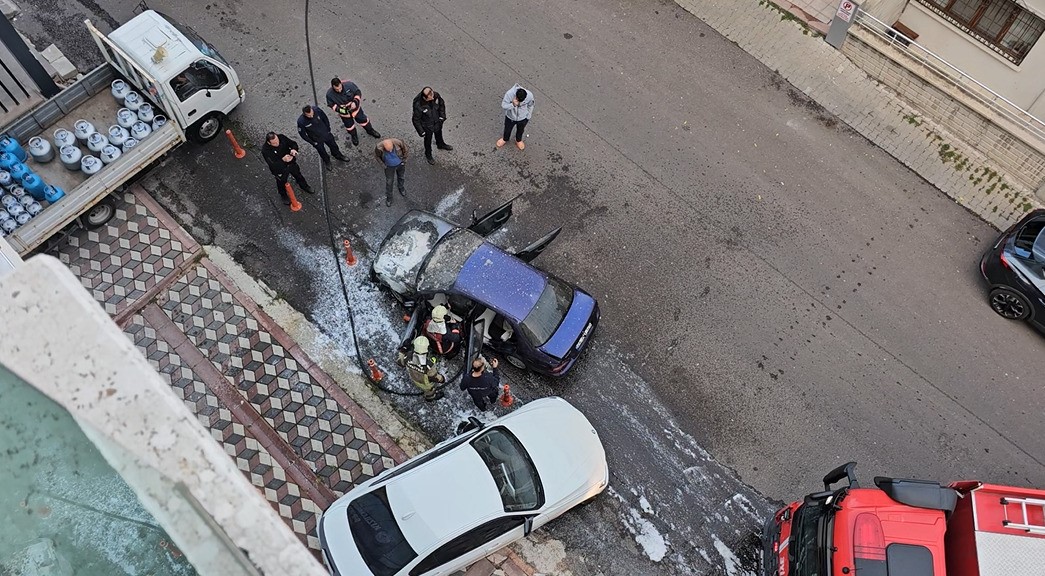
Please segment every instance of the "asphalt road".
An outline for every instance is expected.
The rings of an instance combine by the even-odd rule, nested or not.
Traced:
[[[351,237],[364,258],[407,206],[434,209],[459,221],[521,193],[512,224],[497,239],[517,248],[560,224],[565,231],[537,263],[591,291],[599,300],[604,314],[594,346],[573,376],[555,386],[515,374],[523,395],[560,394],[581,406],[601,430],[610,452],[615,496],[550,531],[565,542],[574,574],[732,573],[733,563],[715,541],[747,560],[754,518],[770,506],[729,471],[770,499],[791,499],[816,489],[819,476],[841,462],[858,460],[863,477],[880,474],[937,479],[979,478],[1004,483],[1045,486],[1045,446],[1040,441],[1045,339],[1028,328],[999,319],[987,306],[976,263],[996,232],[809,101],[775,74],[671,2],[526,0],[501,8],[476,0],[310,3],[307,39],[305,3],[225,2],[150,2],[210,37],[239,71],[249,94],[232,127],[251,143],[271,128],[291,134],[300,103],[313,98],[308,49],[320,95],[333,74],[353,79],[363,88],[367,112],[380,132],[420,145],[409,124],[409,101],[426,83],[436,87],[448,101],[447,140],[457,147],[429,168],[417,153],[408,170],[409,198],[388,209],[383,205],[383,180],[368,136],[324,182],[336,237]],[[186,146],[157,174],[151,188],[199,240],[219,245],[332,334],[346,334],[340,294],[329,286],[336,273],[317,271],[329,243],[319,197],[305,197],[306,210],[292,215],[279,203],[264,165],[255,155],[237,164],[218,141],[205,147]],[[112,23],[130,18],[130,7],[118,2],[31,0],[17,25],[41,46],[49,36],[82,68],[97,61],[84,37],[71,32],[84,17]],[[536,92],[537,107],[524,150],[492,148],[500,129],[499,97],[517,80]],[[437,436],[453,419],[410,400],[392,399]],[[393,326],[381,319],[367,323],[365,345],[375,345]],[[376,319],[397,313],[367,294],[355,303],[372,302]],[[320,181],[315,155],[305,174]]]

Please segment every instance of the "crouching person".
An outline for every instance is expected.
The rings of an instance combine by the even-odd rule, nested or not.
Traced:
[[[445,396],[441,390],[435,390],[433,383],[445,383],[445,377],[438,372],[435,358],[429,354],[429,340],[424,336],[419,336],[412,341],[413,353],[408,356],[405,350],[400,350],[397,361],[400,366],[405,367],[411,380],[423,393],[424,399],[429,402],[437,400]]]

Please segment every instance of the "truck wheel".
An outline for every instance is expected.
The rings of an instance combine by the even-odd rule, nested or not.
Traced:
[[[223,115],[219,113],[211,113],[188,128],[187,133],[188,140],[201,144],[206,143],[212,140],[220,134],[223,123]]]
[[[115,209],[110,199],[103,199],[88,210],[84,215],[84,225],[89,229],[96,229],[103,226],[115,216]]]

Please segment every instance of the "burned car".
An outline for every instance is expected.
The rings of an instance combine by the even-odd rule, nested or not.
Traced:
[[[465,228],[423,211],[410,211],[395,224],[380,246],[371,269],[372,279],[392,292],[412,313],[403,341],[418,333],[432,307],[442,304],[449,307],[453,316],[461,321],[463,338],[469,350],[466,360],[474,358],[483,347],[492,349],[516,367],[554,376],[562,376],[571,368],[589,340],[599,320],[599,308],[594,298],[585,291],[529,264],[562,230],[558,228],[515,254],[487,241],[486,237],[505,223],[511,216],[511,200],[480,219],[473,216],[473,223]]]

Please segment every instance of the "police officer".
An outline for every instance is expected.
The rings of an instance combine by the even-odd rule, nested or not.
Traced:
[[[298,153],[298,144],[285,135],[268,132],[266,136],[266,141],[262,148],[262,154],[271,172],[275,176],[277,189],[285,205],[290,205],[291,202],[285,188],[290,176],[293,176],[298,185],[307,193],[314,193],[302,174],[296,160]]]
[[[351,140],[352,146],[358,146],[358,138],[355,125],[361,126],[371,137],[378,138],[382,135],[372,127],[366,115],[362,110],[361,91],[357,85],[350,81],[343,81],[336,77],[331,80],[331,87],[326,94],[326,104],[340,117]]]
[[[415,97],[412,104],[412,123],[419,136],[424,139],[425,153],[428,164],[436,164],[432,152],[432,141],[434,136],[438,149],[450,151],[454,148],[444,141],[442,130],[446,117],[446,110],[445,103],[440,94],[431,88],[426,86]]]
[[[315,147],[320,156],[325,168],[331,168],[331,160],[326,150],[328,146],[333,157],[343,162],[348,162],[347,158],[343,156],[331,131],[328,116],[320,109],[311,105],[305,105],[302,109],[302,113],[297,120],[298,133],[304,140]]]

